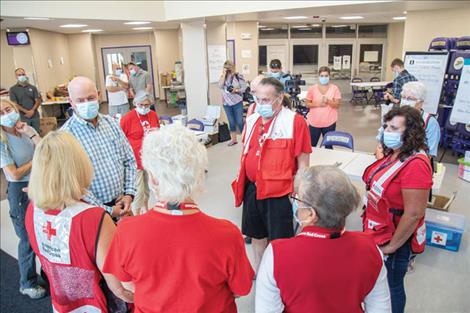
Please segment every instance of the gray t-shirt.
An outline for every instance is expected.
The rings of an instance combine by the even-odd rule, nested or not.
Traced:
[[[20,179],[16,180],[11,177],[5,172],[4,168],[9,165],[13,164],[17,167],[21,166],[32,160],[34,152],[35,146],[31,139],[24,135],[19,137],[9,134],[5,132],[7,139],[7,143],[0,141],[0,166],[4,171],[7,181],[12,182],[29,182],[29,173]]]
[[[141,69],[135,76],[130,75],[129,81],[130,87],[133,88],[135,94],[136,94],[140,91],[146,91],[146,88],[148,84],[152,84],[151,77],[149,73],[148,72]],[[149,96],[153,96],[152,92]]]
[[[13,86],[9,89],[10,100],[20,105],[25,109],[29,110],[33,108],[36,100],[40,98],[37,88],[31,84],[21,85],[18,83]],[[38,114],[37,110],[35,114],[36,115]]]

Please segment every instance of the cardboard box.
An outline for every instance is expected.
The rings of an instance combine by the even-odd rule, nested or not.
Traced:
[[[218,124],[217,122],[220,117],[221,109],[221,107],[217,105],[208,105],[206,110],[206,114],[202,119],[202,121],[204,125],[204,131],[209,134],[213,134],[218,133]]]
[[[448,211],[449,209],[450,204],[452,203],[455,198],[456,194],[456,192],[454,192],[451,196],[450,198],[445,196],[439,195],[434,195],[433,194],[432,199],[428,204],[428,208],[434,209],[442,211]]]
[[[55,117],[44,117],[40,119],[40,133],[41,137],[43,137],[49,132],[57,129],[57,118]]]
[[[465,216],[462,215],[439,211],[431,209],[427,209],[425,218],[426,228],[426,245],[433,246],[455,252],[459,250],[460,245],[463,233],[465,232],[467,222]]]

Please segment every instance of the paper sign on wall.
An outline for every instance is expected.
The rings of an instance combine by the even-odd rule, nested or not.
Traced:
[[[462,123],[466,124],[470,123],[470,58],[464,60],[464,65],[462,69],[461,76],[453,107],[450,118],[450,121],[456,123]]]
[[[379,54],[379,52],[377,51],[364,51],[364,62],[378,62]]]
[[[426,113],[436,114],[437,112],[439,102],[445,73],[447,68],[448,56],[448,52],[406,52],[404,61],[406,70],[426,86],[427,91],[423,109]]]
[[[351,66],[350,63],[351,56],[347,55],[345,55],[341,58],[343,59],[342,62],[342,68],[345,69],[350,69]]]
[[[341,70],[342,61],[342,57],[340,56],[334,56],[333,59],[333,66],[334,70]]]
[[[252,50],[248,49],[244,50],[241,50],[241,57],[244,58],[251,58],[252,56]]]
[[[243,64],[242,67],[242,74],[245,75],[249,75],[250,73],[250,65],[248,64]]]
[[[223,65],[226,60],[226,45],[208,45],[207,49],[208,53],[209,80],[210,83],[218,82],[220,76],[223,70]]]

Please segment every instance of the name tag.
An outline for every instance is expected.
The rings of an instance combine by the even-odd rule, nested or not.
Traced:
[[[380,197],[382,196],[383,191],[383,187],[381,186],[375,181],[376,182],[373,182],[371,189],[374,193]]]

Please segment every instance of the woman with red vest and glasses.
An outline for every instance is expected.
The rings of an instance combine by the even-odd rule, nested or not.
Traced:
[[[296,174],[295,185],[296,192],[292,197],[295,218],[301,226],[301,232],[294,238],[274,240],[266,249],[256,281],[256,313],[274,313],[289,312],[293,313],[316,312],[338,313],[342,312],[355,313],[366,312],[383,313],[390,312],[390,296],[387,281],[387,274],[381,253],[371,237],[361,232],[350,232],[345,230],[345,219],[360,203],[360,196],[348,177],[339,168],[332,166],[313,166]]]
[[[366,169],[363,175],[363,180],[366,184],[365,210],[363,216],[363,224],[364,232],[371,235],[386,257],[386,263],[392,302],[392,313],[404,312],[406,297],[404,286],[404,277],[407,271],[408,263],[413,255],[424,251],[426,233],[424,221],[425,211],[430,190],[432,186],[432,174],[431,165],[426,154],[427,150],[426,137],[423,120],[419,111],[409,106],[393,109],[384,116],[384,130],[380,135],[384,153],[384,157],[376,161]]]
[[[86,193],[93,177],[93,167],[85,151],[73,135],[63,131],[50,132],[38,145],[33,158],[28,195],[32,201],[27,210],[25,223],[31,245],[38,257],[49,281],[53,308],[53,312],[87,312],[91,313],[106,312],[111,308],[119,307],[125,312],[127,308],[126,304],[113,296],[109,289],[124,301],[133,302],[133,294],[125,289],[121,283],[111,275],[102,273],[103,264],[115,229],[113,221],[103,208],[86,203],[81,200]]]

